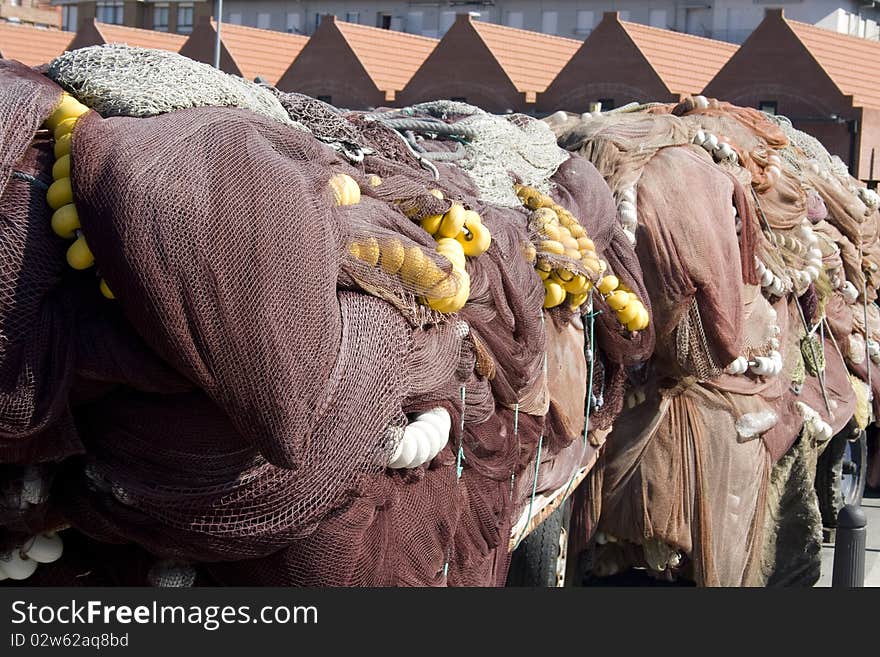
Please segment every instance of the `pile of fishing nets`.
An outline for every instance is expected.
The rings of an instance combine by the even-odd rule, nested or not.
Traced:
[[[563,150],[546,124],[524,116],[494,117],[462,104],[347,114],[319,101],[235,79],[177,56],[113,45],[67,52],[40,72],[0,60],[0,221],[4,222],[0,271],[0,565],[4,577],[56,584],[91,583],[326,585],[496,585],[505,581],[513,526],[543,493],[564,488],[589,466],[624,401],[625,369],[653,352],[650,305],[636,254],[618,225],[611,191],[588,160]],[[620,293],[620,310],[596,315],[599,291]]]
[[[880,317],[875,304],[880,260],[878,196],[848,175],[839,160],[784,119],[698,96],[674,105],[653,104],[600,115],[556,114],[548,118],[562,146],[591,160],[614,193],[619,219],[638,255],[653,308],[656,349],[647,365],[629,373],[627,407],[615,422],[590,487],[598,492],[586,526],[598,527],[596,572],[610,575],[633,565],[647,567],[663,578],[684,575],[702,585],[760,585],[779,578],[774,555],[781,491],[789,484],[801,496],[802,556],[813,550],[817,577],[820,525],[813,483],[816,458],[837,432],[864,428],[877,414]],[[773,468],[788,453],[780,471]]]
[[[503,585],[512,548],[571,491],[570,558],[590,548],[596,576],[641,566],[661,578],[685,577],[701,585],[760,585],[793,579],[776,557],[787,540],[808,556],[821,538],[813,482],[818,457],[836,434],[869,425],[880,409],[880,315],[874,302],[880,282],[880,197],[849,177],[841,162],[783,119],[701,97],[583,116],[559,112],[542,122],[523,115],[496,116],[452,100],[349,113],[312,98],[244,81],[173,54],[106,45],[66,53],[40,70],[0,60],[0,472],[0,577],[49,584],[416,586]]]

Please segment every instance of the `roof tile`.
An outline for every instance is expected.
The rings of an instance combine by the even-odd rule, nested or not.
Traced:
[[[188,38],[182,35],[104,23],[96,22],[95,26],[104,39],[105,43],[124,43],[130,46],[166,50],[173,52],[178,52]]]
[[[308,37],[296,34],[237,25],[224,22],[221,27],[221,40],[236,63],[244,78],[252,80],[258,76],[264,77],[268,82],[275,84],[298,55],[308,41]],[[216,23],[212,21],[212,25],[216,31]]]
[[[853,96],[853,105],[880,108],[880,42],[838,33],[827,29],[791,20],[785,19],[795,34],[833,81],[843,94]]]
[[[17,60],[28,66],[35,66],[46,63],[63,53],[73,39],[73,33],[57,30],[39,28],[5,22],[0,22],[0,52],[3,58]]]
[[[534,101],[534,94],[543,92],[580,47],[582,41],[478,21],[471,21],[471,23],[519,92],[525,93]]]
[[[378,88],[386,93],[402,90],[437,45],[437,39],[400,32],[344,22],[336,20],[335,24],[354,52]]]
[[[736,51],[738,46],[725,42],[624,21],[619,21],[671,92],[677,94],[692,94],[701,92]]]

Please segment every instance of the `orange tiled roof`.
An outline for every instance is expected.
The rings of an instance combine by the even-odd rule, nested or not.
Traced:
[[[852,95],[854,105],[880,108],[880,47],[880,43],[866,39],[834,32],[830,30],[799,22],[785,19],[797,37],[801,41],[843,94]]]
[[[527,99],[534,101],[535,94],[543,92],[582,44],[581,41],[478,21],[470,22],[513,83],[518,91],[527,94]]]
[[[15,59],[26,65],[31,66],[47,63],[64,52],[73,39],[73,33],[4,22],[0,22],[0,54],[6,59]]]
[[[237,25],[223,22],[221,29],[221,40],[234,60],[244,78],[251,80],[258,76],[263,76],[270,84],[275,84],[299,54],[308,41],[308,37],[296,34]],[[212,21],[212,25],[216,31],[216,22]]]
[[[736,51],[738,46],[725,42],[643,25],[631,22],[619,21],[626,31],[672,93],[683,94],[692,94],[701,92]]]
[[[378,88],[387,94],[402,90],[437,45],[437,39],[384,29],[344,22],[336,20],[335,24],[354,52]]]
[[[106,43],[123,43],[132,46],[178,52],[186,40],[186,36],[176,34],[104,23],[96,22],[95,26]]]

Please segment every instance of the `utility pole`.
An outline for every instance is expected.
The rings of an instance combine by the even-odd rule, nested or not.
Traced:
[[[219,70],[220,66],[221,36],[223,0],[216,0],[216,9],[215,13],[216,27],[216,36],[214,48],[214,67]]]

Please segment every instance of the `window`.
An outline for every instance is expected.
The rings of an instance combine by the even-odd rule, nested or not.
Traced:
[[[64,5],[62,12],[62,29],[66,31],[76,31],[78,24],[78,7],[75,5]]]
[[[467,101],[466,97],[461,97],[455,96],[450,98],[451,101],[458,102],[466,103]]]
[[[162,3],[153,5],[153,29],[157,31],[167,32],[169,28],[169,5],[166,3]]]
[[[289,33],[298,33],[301,31],[300,14],[296,12],[288,12],[286,18],[286,31]]]
[[[448,31],[455,21],[455,17],[456,13],[453,11],[445,11],[441,13],[439,28],[439,32],[441,35]]]
[[[378,13],[377,16],[377,27],[384,29],[391,29],[392,15],[385,13]]]
[[[122,1],[115,1],[111,2],[96,2],[96,21],[111,24],[123,24],[123,18],[124,6]]]
[[[778,105],[777,101],[760,101],[758,107],[759,110],[767,114],[776,115],[778,110]]]
[[[227,22],[238,25],[242,24],[242,13],[230,13],[227,18]]]
[[[607,111],[615,107],[614,100],[613,98],[601,98],[597,100],[598,108],[594,111]]]
[[[576,34],[587,34],[591,32],[595,24],[595,15],[593,11],[583,10],[577,12]]]
[[[666,10],[654,10],[650,10],[649,24],[652,26],[665,29],[667,26],[667,14]]]
[[[317,95],[317,100],[330,104],[332,104],[332,96],[328,95]]]
[[[182,34],[189,34],[193,32],[194,14],[194,8],[192,3],[178,4],[177,13],[177,33]]]
[[[359,24],[360,20],[360,12],[346,12],[346,22],[357,24]]]
[[[257,12],[257,27],[261,29],[269,29],[271,25],[271,14],[268,12]]]
[[[523,26],[523,12],[508,11],[506,19],[506,25],[510,27],[519,28],[521,29]]]
[[[546,11],[542,13],[542,23],[541,32],[554,35],[557,34],[558,26],[558,12],[554,11]]]

